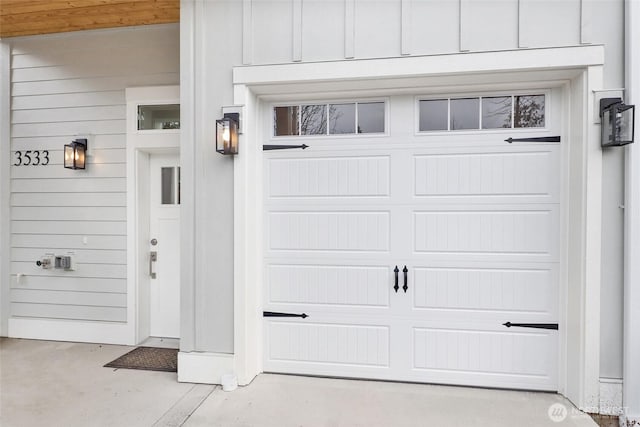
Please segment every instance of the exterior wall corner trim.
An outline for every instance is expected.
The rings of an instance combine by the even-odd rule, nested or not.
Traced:
[[[9,298],[9,293],[11,278],[9,269],[10,225],[10,173],[9,162],[5,160],[0,165],[0,336],[8,336]],[[10,110],[11,72],[10,67],[11,45],[5,41],[0,41],[0,122],[4,124],[0,129],[0,159],[8,159],[11,150],[10,131]]]

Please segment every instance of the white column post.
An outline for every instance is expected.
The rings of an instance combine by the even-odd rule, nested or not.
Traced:
[[[624,307],[623,398],[624,413],[620,420],[620,426],[640,426],[640,420],[640,143],[636,142],[626,148],[625,186],[625,254]],[[625,70],[626,88],[624,101],[628,104],[640,104],[640,3],[636,0],[625,0]],[[636,139],[640,136],[636,124]]]
[[[181,352],[189,352],[195,350],[195,264],[196,260],[195,241],[195,221],[196,203],[195,194],[197,182],[195,176],[195,136],[196,120],[195,116],[196,106],[196,42],[195,38],[196,24],[196,0],[181,0],[180,9],[180,62],[181,130],[181,178],[182,182],[181,197],[181,295],[181,321],[180,348]]]

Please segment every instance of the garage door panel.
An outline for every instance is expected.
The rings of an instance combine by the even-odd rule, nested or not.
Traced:
[[[477,372],[461,371],[431,371],[415,369],[411,371],[411,377],[406,381],[435,384],[469,386],[480,387],[503,388],[513,390],[522,390],[531,391],[533,390],[555,392],[558,390],[558,385],[556,380],[550,376],[536,376],[516,375],[495,373],[489,374]]]
[[[264,151],[263,310],[287,315],[308,315],[304,317],[264,317],[264,371],[419,382],[546,390],[557,390],[558,330],[503,326],[504,322],[551,324],[558,322],[561,219],[561,144],[525,141],[507,144],[504,139],[558,135],[554,129],[467,130],[460,132],[415,132],[416,97],[391,95],[387,104],[389,116],[386,134],[368,136],[363,134],[277,137],[267,143],[292,145],[309,144],[309,148]],[[266,108],[267,133],[273,132],[273,108]],[[398,290],[394,290],[397,267]]]
[[[416,267],[413,269],[414,309],[425,309],[459,311],[477,311],[481,314],[489,312],[518,312],[520,316],[534,314],[551,316],[555,313],[554,296],[557,281],[555,272],[548,268],[527,269],[517,268],[476,268],[458,267],[454,268]],[[458,316],[468,316],[467,312],[458,314]]]
[[[425,328],[413,328],[413,342],[414,369],[432,372],[480,373],[484,375],[505,374],[521,377],[523,380],[529,377],[549,378],[549,372],[552,372],[556,355],[555,337],[553,332],[533,332],[487,331],[468,329]]]
[[[281,158],[268,160],[268,198],[286,198],[333,197],[341,198],[348,197],[358,197],[389,196],[389,184],[390,156],[373,156],[369,157],[353,156],[311,158],[308,156],[300,158]]]
[[[313,251],[363,251],[372,252],[389,251],[390,245],[390,212],[325,212],[269,212],[269,249],[273,251],[278,250]]]
[[[371,326],[358,324],[314,323],[307,322],[303,323],[267,321],[267,332],[269,336],[267,362],[284,361],[313,364],[388,367],[390,358],[389,354],[390,332],[388,326]]]
[[[390,270],[387,266],[293,265],[278,264],[268,266],[268,287],[269,291],[268,300],[270,304],[347,305],[353,307],[365,306],[388,307],[389,303],[389,288]]]
[[[552,211],[512,210],[455,211],[417,211],[413,213],[415,226],[414,251],[421,253],[501,254],[525,255],[551,255],[554,250],[550,237],[555,230],[555,219]]]
[[[555,164],[557,153],[552,151],[534,152],[511,152],[439,154],[419,155],[414,156],[414,179],[415,197],[434,197],[438,196],[455,197],[465,196],[481,199],[490,196],[507,196],[521,198],[534,197],[551,199],[557,197],[558,190],[556,184],[557,178]]]

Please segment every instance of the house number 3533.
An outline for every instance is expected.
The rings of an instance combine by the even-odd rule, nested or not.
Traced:
[[[26,151],[16,151],[13,166],[45,166],[49,164],[49,150],[28,150]]]

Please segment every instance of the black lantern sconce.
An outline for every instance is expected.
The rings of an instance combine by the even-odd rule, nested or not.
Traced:
[[[233,155],[238,154],[239,117],[239,113],[224,113],[223,118],[216,121],[216,152],[226,155]]]
[[[83,138],[72,141],[70,144],[64,145],[64,167],[66,168],[75,170],[80,169],[84,170],[86,167],[86,159],[88,140]]]
[[[623,103],[621,98],[602,98],[600,102],[601,134],[601,147],[618,146],[623,146],[634,142],[634,105],[627,105]]]

